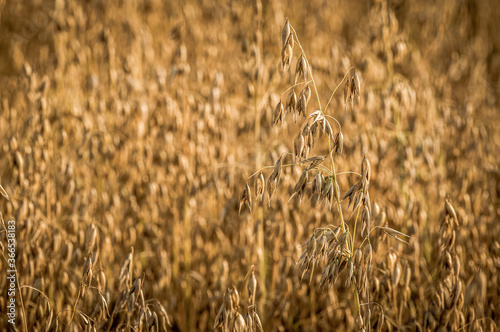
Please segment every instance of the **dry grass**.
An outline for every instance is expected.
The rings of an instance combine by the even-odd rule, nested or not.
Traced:
[[[50,2],[30,1],[0,1],[0,149],[0,210],[4,220],[17,220],[18,330],[38,331],[122,330],[197,331],[232,328],[271,331],[365,330],[370,331],[496,331],[500,323],[500,161],[500,103],[499,6],[495,1],[443,2],[426,1],[324,2],[200,2],[124,1]],[[0,270],[6,271],[6,233],[2,225]],[[0,293],[0,313],[6,308],[6,294]],[[7,317],[1,314],[0,327],[6,331]],[[7,289],[7,279],[0,275],[0,289]]]

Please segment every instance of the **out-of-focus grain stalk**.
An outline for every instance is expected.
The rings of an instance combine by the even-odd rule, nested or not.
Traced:
[[[390,17],[389,10],[387,6],[387,0],[381,0],[381,10],[383,26],[382,29],[382,35],[386,56],[387,67],[388,75],[388,84],[392,84],[393,80],[394,73],[393,56],[390,39],[390,23],[389,21]]]
[[[259,282],[263,300],[265,301],[267,297],[266,281],[267,269],[267,256],[264,239],[265,227],[263,200],[256,200],[257,207],[256,210],[257,212],[254,221],[254,223],[258,224],[257,233],[257,249],[259,261]],[[254,123],[254,136],[255,158],[255,165],[256,169],[260,169],[262,164],[261,159],[261,126],[260,122],[261,118],[261,114],[259,104],[259,97],[261,92],[260,77],[253,75],[253,84],[255,88],[255,92],[253,95]],[[256,70],[259,71],[260,62],[263,56],[262,47],[262,40],[261,36],[262,32],[262,4],[260,0],[256,0],[254,5],[255,13],[256,29],[255,31],[258,54],[256,54]],[[274,284],[272,280],[271,285]]]
[[[354,225],[354,230],[352,236],[352,248],[355,248],[355,242],[357,226],[358,221],[360,212],[362,207],[363,207],[363,204],[360,204],[358,208],[356,213],[356,217]],[[369,241],[369,236],[368,239]]]
[[[48,179],[46,187],[45,185],[46,191],[46,212],[47,222],[51,222],[52,218],[51,208],[52,204],[52,176],[51,178],[52,172],[50,172],[54,169],[51,165],[52,158],[53,154],[53,145],[51,141],[47,137],[46,139],[48,140],[47,145],[47,154],[48,156],[47,161]]]
[[[387,0],[383,0],[381,3],[381,11],[383,24],[382,31],[382,35],[385,51],[388,76],[387,84],[391,86],[394,84],[394,56],[391,45],[390,26],[390,12],[387,5]],[[392,111],[394,118],[396,140],[398,151],[398,158],[400,165],[400,176],[401,188],[403,196],[403,206],[406,206],[408,201],[408,195],[405,180],[404,153],[403,141],[404,137],[401,128],[402,115],[400,111],[397,107],[392,107]]]
[[[401,127],[401,123],[402,117],[401,112],[398,107],[392,106],[392,112],[394,117],[395,131],[395,137],[397,145],[398,153],[398,157],[400,172],[400,178],[401,188],[403,196],[403,206],[406,206],[408,201],[408,195],[406,183],[406,179],[404,161],[405,157],[404,156],[404,135]]]
[[[180,232],[179,227],[178,213],[175,210],[173,217],[173,224],[172,231],[173,235],[172,240],[172,276],[174,280],[178,280],[179,274],[179,248],[178,244]]]
[[[188,199],[184,200],[184,211],[183,215],[184,233],[183,241],[184,243],[184,261],[186,280],[185,298],[186,312],[186,326],[188,330],[194,330],[195,318],[192,311],[193,307],[191,301],[192,293],[191,278],[189,277],[191,272],[191,227],[192,229],[191,222],[191,212]]]

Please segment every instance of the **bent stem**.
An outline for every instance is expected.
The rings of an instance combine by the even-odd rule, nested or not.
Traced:
[[[328,107],[330,103],[333,98],[333,97],[337,90],[341,85],[346,78],[350,71],[356,67],[352,66],[346,72],[343,78],[342,79],[333,91],[329,99],[325,108],[325,112]]]
[[[354,231],[352,237],[352,248],[354,248],[356,235],[356,231],[358,219],[360,213],[361,207],[364,205],[360,204],[359,205],[358,209],[357,207],[357,212],[354,227]]]
[[[77,308],[77,306],[79,302],[81,293],[81,288],[82,290],[83,285],[80,285],[80,286],[79,290],[78,295],[73,308],[71,317],[69,325],[69,329],[71,327],[73,322],[74,318]]]

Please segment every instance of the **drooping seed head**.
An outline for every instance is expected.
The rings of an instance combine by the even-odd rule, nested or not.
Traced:
[[[398,286],[401,275],[401,268],[399,262],[397,265],[396,263],[393,270],[392,279],[393,287],[397,287]]]
[[[359,76],[357,72],[355,72],[352,78],[352,80],[354,83],[354,87],[355,89],[354,94],[359,96],[361,91],[360,88],[360,80]]]
[[[404,288],[408,288],[410,283],[411,277],[411,267],[408,265],[406,265],[404,276]]]
[[[348,77],[344,86],[344,95],[345,111],[347,111],[347,106],[351,97],[350,94],[350,80]]]
[[[299,115],[302,114],[305,121],[307,114],[307,99],[305,95],[301,93],[298,106],[298,111]]]
[[[336,155],[340,158],[342,156],[343,150],[343,135],[340,129],[335,135],[334,140],[333,150]]]
[[[243,206],[245,206],[250,210],[248,211],[252,212],[252,198],[250,188],[248,184],[245,184],[245,185],[242,191],[241,192],[240,197],[239,214],[241,214],[241,210]]]
[[[233,285],[231,285],[231,290],[230,292],[233,303],[236,310],[239,308],[240,298],[239,294],[235,286]]]
[[[294,156],[296,160],[302,158],[304,147],[305,149],[305,141],[304,137],[300,131],[299,133],[295,139],[294,146]]]
[[[364,230],[366,229],[368,236],[370,231],[371,225],[371,219],[369,210],[367,205],[365,204],[363,208],[362,221],[363,226],[362,227],[361,235],[363,238],[364,234]]]
[[[268,202],[268,206],[270,206],[270,201],[271,203],[272,196],[277,189],[281,175],[282,161],[282,154],[278,160],[275,165],[273,172],[270,176],[267,181]]]
[[[283,75],[290,65],[291,61],[293,57],[293,49],[290,43],[289,43],[283,48],[282,53],[282,57]],[[290,41],[291,39],[293,44],[293,38],[289,38]]]
[[[313,193],[315,193],[319,195],[321,195],[323,183],[323,176],[319,173],[318,172],[314,178],[313,185]]]
[[[256,293],[257,281],[254,270],[254,268],[252,265],[252,269],[251,274],[247,282],[247,288],[250,299],[251,304],[255,304],[255,297]]]
[[[247,309],[247,313],[245,317],[246,331],[253,331],[255,330],[254,325],[253,319],[252,318],[251,313],[249,309]]]
[[[331,204],[334,192],[333,186],[333,182],[331,178],[332,177],[328,177],[324,186],[323,185],[323,189],[320,201],[322,202],[325,201],[325,204],[327,200]]]
[[[287,103],[286,105],[285,116],[287,112],[291,112],[294,116],[295,119],[297,107],[297,97],[295,91],[292,89],[287,98]]]
[[[294,78],[295,83],[295,85],[302,74],[304,81],[307,81],[307,71],[308,71],[306,59],[305,59],[304,55],[301,55],[297,62],[295,74],[295,80]]]
[[[259,173],[259,175],[257,175],[255,181],[254,188],[256,199],[256,201],[261,200],[263,199],[263,195],[265,190],[265,181],[264,177],[262,173]]]
[[[299,204],[300,206],[303,197],[308,180],[308,172],[306,168],[302,173],[294,188],[293,192],[289,200],[289,201],[295,196],[299,197]]]
[[[365,268],[369,268],[370,264],[371,266],[372,256],[372,247],[370,243],[368,243],[365,247],[364,253],[365,261]]]
[[[261,321],[259,316],[255,310],[254,310],[252,314],[253,318],[254,325],[257,331],[258,330],[259,332],[263,332],[263,329]]]
[[[323,120],[324,121],[325,133],[328,137],[328,139],[334,141],[334,133],[332,128],[329,122],[325,117]]]
[[[354,265],[352,261],[353,260],[349,260],[347,264],[347,274],[345,283],[345,287],[348,288],[349,288],[352,277],[353,279],[354,271]]]
[[[316,238],[313,234],[308,241],[307,244],[307,251],[309,255],[310,256],[314,256],[316,252],[317,244]]]
[[[367,193],[369,188],[371,173],[371,167],[369,162],[365,155],[362,161],[361,170],[361,181],[362,185],[363,193]]]
[[[303,90],[302,92],[306,98],[306,103],[308,104],[312,95],[312,92],[310,87],[308,86],[310,85],[306,85]]]
[[[282,42],[282,49],[284,49],[287,44],[291,33],[290,26],[288,18],[287,18],[284,26],[281,32]]]
[[[92,223],[89,227],[87,231],[86,239],[85,244],[85,249],[88,255],[94,248],[96,241],[97,235],[97,231],[95,225]]]
[[[311,135],[310,128],[308,124],[306,124],[302,130],[302,136],[304,137],[305,143],[305,148],[303,152],[302,158],[306,158],[308,153],[312,148]]]
[[[223,305],[226,309],[227,310],[232,313],[234,312],[235,308],[232,296],[231,295],[231,286],[229,286],[224,296],[224,303]]]
[[[92,263],[93,265],[92,258],[92,253],[90,253],[86,259],[84,263],[83,270],[83,275],[82,273],[83,279],[85,279],[92,280]]]
[[[362,252],[360,248],[357,248],[354,254],[354,264],[357,269],[361,267],[362,257],[363,256]]]
[[[284,113],[284,108],[282,103],[281,100],[280,100],[278,104],[276,106],[274,110],[273,117],[273,125],[275,125],[283,121]]]

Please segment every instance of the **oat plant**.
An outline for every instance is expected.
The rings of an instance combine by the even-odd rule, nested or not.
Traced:
[[[255,301],[257,288],[257,279],[255,275],[254,266],[252,266],[249,272],[242,282],[246,281],[247,284],[248,298],[245,318],[239,311],[240,303],[240,294],[236,286],[232,284],[229,285],[225,293],[222,305],[220,307],[214,323],[213,331],[220,330],[227,332],[231,331],[238,332],[263,332],[263,329],[261,321],[256,309],[257,309]]]
[[[281,33],[282,42],[281,51],[283,75],[289,70],[293,62],[294,48],[299,50],[294,75],[293,85],[286,89],[274,110],[273,125],[283,125],[289,115],[295,122],[302,117],[302,123],[293,144],[293,160],[288,163],[284,162],[288,154],[282,154],[273,166],[264,167],[249,177],[254,180],[255,200],[262,200],[266,191],[268,207],[281,181],[282,168],[300,166],[302,170],[293,190],[289,201],[298,200],[300,206],[309,185],[311,194],[310,204],[315,208],[326,206],[337,211],[338,223],[317,228],[302,247],[303,251],[297,263],[302,272],[301,279],[308,275],[310,283],[313,279],[315,266],[324,265],[319,285],[323,289],[333,286],[340,279],[344,280],[345,287],[352,289],[355,302],[354,315],[358,331],[370,330],[371,306],[369,295],[369,284],[373,252],[370,240],[370,233],[375,229],[380,229],[392,238],[406,243],[407,235],[387,227],[371,225],[371,207],[369,191],[371,176],[370,162],[365,155],[362,161],[360,173],[350,172],[359,176],[359,180],[341,195],[335,164],[340,162],[343,151],[344,136],[339,121],[327,111],[334,96],[343,84],[345,110],[354,108],[354,101],[359,99],[361,91],[361,80],[355,67],[349,68],[342,79],[331,94],[323,109],[318,90],[309,61],[294,28],[287,19]],[[250,185],[246,184],[240,195],[240,213],[245,208],[252,212],[252,197]],[[323,140],[328,146],[328,155],[311,155],[317,140]],[[318,109],[308,113],[308,107],[313,93],[317,99]],[[269,169],[273,169],[265,182],[264,171]],[[344,200],[348,201],[347,208],[341,207]],[[344,270],[344,277],[339,278]]]

